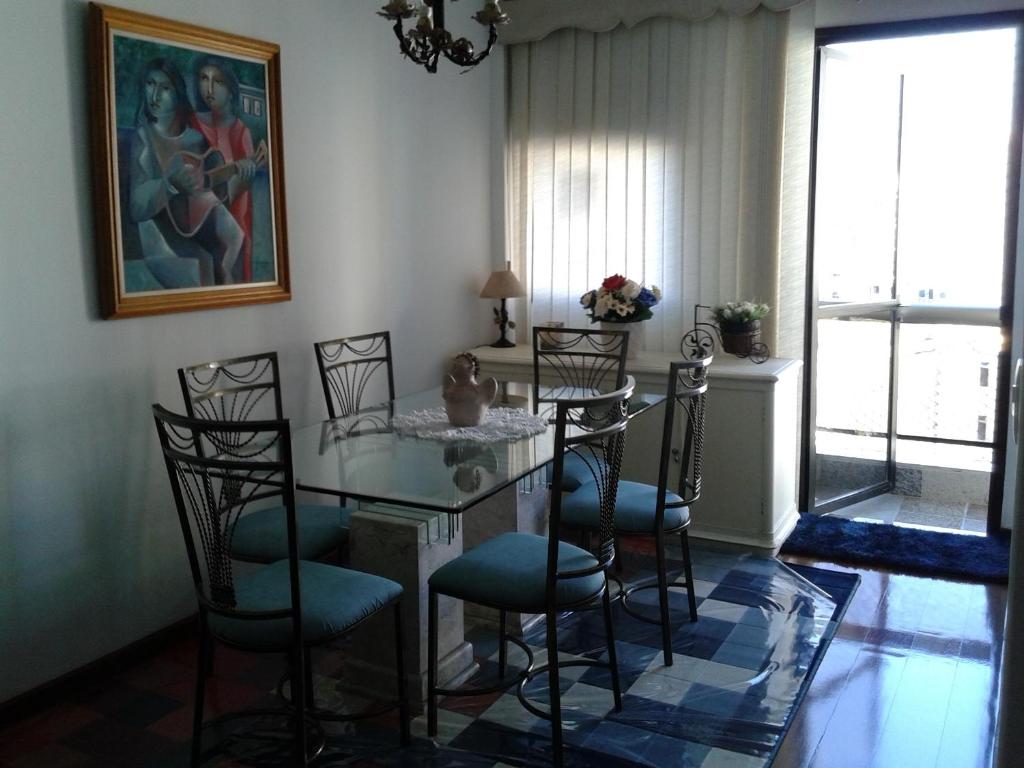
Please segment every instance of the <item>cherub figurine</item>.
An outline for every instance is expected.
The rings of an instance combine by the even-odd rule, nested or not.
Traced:
[[[454,426],[475,426],[483,421],[488,408],[495,398],[498,386],[497,381],[492,377],[479,384],[475,378],[479,373],[479,364],[475,356],[468,352],[464,352],[455,356],[443,385],[443,396],[449,421]]]

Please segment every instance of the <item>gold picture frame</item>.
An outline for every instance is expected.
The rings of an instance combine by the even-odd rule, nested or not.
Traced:
[[[291,296],[287,247],[282,147],[279,46],[270,43],[91,2],[89,51],[92,75],[91,104],[100,309],[106,319],[290,300]]]

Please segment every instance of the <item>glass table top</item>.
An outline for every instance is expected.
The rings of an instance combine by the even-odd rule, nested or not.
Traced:
[[[486,443],[422,438],[396,432],[391,425],[393,416],[443,406],[440,386],[339,418],[292,429],[292,454],[297,487],[302,490],[338,495],[353,499],[457,513],[489,497],[549,462],[554,456],[554,424],[535,436]],[[571,395],[565,388],[541,387],[537,394],[532,384],[505,381],[491,407],[522,407],[532,411],[537,399],[539,415],[555,414],[550,397]],[[664,400],[664,395],[635,391],[630,403],[631,417]]]

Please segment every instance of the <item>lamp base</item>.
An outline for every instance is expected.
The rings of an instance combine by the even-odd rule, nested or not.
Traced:
[[[517,345],[503,336],[495,342],[488,346],[495,348],[511,348]]]

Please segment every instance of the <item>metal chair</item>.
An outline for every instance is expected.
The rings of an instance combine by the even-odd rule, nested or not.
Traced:
[[[625,380],[629,334],[627,330],[608,331],[595,328],[553,328],[534,326],[533,334],[534,386],[539,388],[541,375],[541,364],[546,364],[545,371],[557,378],[557,385],[561,387],[605,392],[623,387]]]
[[[700,498],[703,467],[703,453],[708,387],[707,376],[712,356],[697,360],[674,362],[670,367],[667,384],[665,414],[657,486],[627,481],[620,481],[614,520],[616,537],[654,537],[656,547],[657,573],[656,582],[635,585],[622,590],[623,608],[634,617],[661,626],[665,666],[673,664],[668,598],[668,587],[686,587],[691,621],[697,621],[697,609],[688,539],[690,520],[689,507]],[[584,484],[566,498],[562,506],[562,523],[567,526],[593,530],[603,524],[600,489],[592,481]],[[666,536],[680,533],[685,583],[668,584],[665,548]],[[659,619],[654,619],[643,614],[629,604],[629,599],[637,590],[657,588],[659,597]],[[684,422],[681,446],[674,458],[673,437],[677,421]],[[679,461],[676,481],[670,489],[670,462]]]
[[[207,362],[180,368],[178,374],[187,414],[193,418],[227,421],[249,421],[283,419],[278,359],[275,351],[241,357]]]
[[[276,351],[211,362],[179,368],[178,375],[188,417],[216,421],[245,422],[260,420],[281,420],[283,414],[278,361]],[[266,564],[288,557],[285,534],[285,510],[281,507],[261,509],[246,515],[239,523],[231,544],[233,558]],[[348,537],[349,510],[344,507],[312,504],[299,504],[298,509],[299,553],[305,559],[319,559],[344,546]],[[238,445],[236,449],[243,452],[252,446]]]
[[[554,765],[561,767],[563,760],[559,670],[561,666],[603,666],[611,671],[615,710],[621,710],[621,697],[606,572],[615,555],[612,521],[627,420],[627,403],[635,383],[630,376],[623,387],[612,393],[557,401],[555,423],[555,457],[553,463],[553,488],[558,489],[563,477],[564,455],[577,455],[593,472],[600,489],[599,547],[593,552],[558,540],[562,493],[552,493],[548,537],[516,532],[502,534],[481,544],[435,571],[429,579],[428,660],[428,732],[432,737],[437,731],[437,697],[493,693],[519,681],[517,692],[522,705],[534,715],[551,720]],[[438,687],[438,598],[439,593],[499,610],[499,682],[494,686],[471,689],[453,690]],[[597,608],[603,608],[609,662],[581,659],[563,663],[558,660],[556,620],[561,611]],[[521,640],[505,632],[507,611],[545,614],[548,664],[535,668],[531,650]],[[522,688],[530,679],[547,672],[549,679],[550,711],[546,712],[527,699]],[[507,643],[511,641],[521,647],[528,656],[527,668],[511,680],[506,680]]]
[[[201,632],[190,764],[197,766],[201,762],[204,694],[213,641],[251,652],[287,652],[290,660],[292,690],[289,710],[294,722],[293,762],[304,765],[320,750],[308,745],[307,716],[314,705],[310,671],[310,649],[352,631],[369,617],[389,606],[394,607],[396,658],[402,744],[409,743],[409,712],[406,698],[400,605],[402,586],[388,579],[322,563],[300,560],[288,421],[214,421],[178,416],[155,404],[153,413],[184,538],[198,603]],[[278,502],[285,509],[287,558],[238,574],[230,543],[247,507]],[[359,717],[379,715],[383,709]]]
[[[372,404],[395,399],[391,345],[389,331],[346,337],[313,343],[330,419],[349,415],[359,409],[368,387],[380,396]],[[380,376],[381,372],[386,374],[386,391]]]
[[[556,388],[551,398],[579,396],[583,392],[605,392],[623,387],[626,376],[626,359],[630,333],[625,330],[606,331],[596,328],[553,328],[534,326],[533,331],[534,388],[536,392],[540,385],[542,363],[545,364],[545,372],[556,379]],[[573,455],[569,455],[563,470],[562,491],[572,491],[590,479],[590,471]]]

